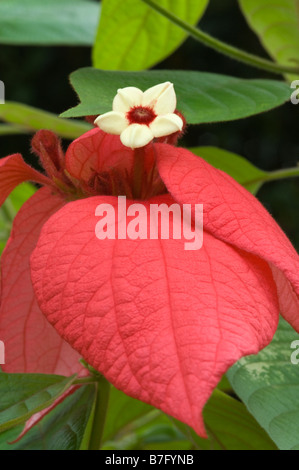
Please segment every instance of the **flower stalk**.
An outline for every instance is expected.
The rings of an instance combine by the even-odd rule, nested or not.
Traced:
[[[184,21],[157,3],[153,0],[141,0],[157,12],[182,29],[194,38],[205,45],[229,57],[257,68],[277,74],[299,74],[299,67],[292,67],[280,64],[277,64],[273,62],[255,55],[246,52],[240,49],[225,43],[213,37],[208,34]]]

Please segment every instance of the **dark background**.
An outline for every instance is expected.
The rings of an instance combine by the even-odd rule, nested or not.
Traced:
[[[68,75],[78,68],[91,65],[91,48],[81,47],[17,47],[0,45],[0,78],[4,81],[6,88],[6,100],[17,101],[41,108],[58,114],[76,104],[76,97],[68,82]],[[264,170],[273,170],[297,165],[299,158],[298,122],[299,107],[289,103],[271,112],[236,122],[194,126],[189,127],[188,132],[183,142],[185,146],[210,145],[217,146],[240,154]],[[236,0],[211,0],[207,11],[200,25],[203,30],[227,42],[261,56],[268,57],[258,39],[249,28],[240,11]],[[239,63],[221,55],[209,49],[192,39],[188,39],[174,54],[156,67],[164,69],[188,69],[213,72],[247,78],[281,78]],[[295,245],[299,248],[299,189],[298,178],[265,184],[258,194],[259,198],[286,232]],[[30,135],[1,137],[0,157],[17,152],[23,153],[25,159],[33,164],[37,163],[30,154]]]

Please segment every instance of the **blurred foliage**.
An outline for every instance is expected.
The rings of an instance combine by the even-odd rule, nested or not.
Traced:
[[[0,208],[0,256],[5,246],[10,234],[14,218],[21,207],[36,191],[36,187],[29,183],[23,183],[14,189],[10,195],[4,203]]]
[[[293,366],[298,364],[298,352],[299,336],[287,322],[281,319],[279,327],[271,344],[256,355],[244,357],[229,370],[228,377],[236,392],[246,405],[251,414],[255,417],[280,450],[299,450],[299,393],[299,383],[298,368]],[[292,361],[289,359],[292,354]],[[292,353],[292,349],[297,349]],[[291,346],[294,342],[295,346]]]

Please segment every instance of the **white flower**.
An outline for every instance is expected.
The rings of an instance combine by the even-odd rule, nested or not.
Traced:
[[[135,87],[127,87],[119,90],[113,101],[112,111],[99,116],[94,122],[105,132],[116,135],[120,135],[120,140],[124,145],[133,149],[142,147],[146,145],[155,138],[166,136],[182,130],[183,126],[183,120],[174,112],[176,108],[176,97],[173,84],[169,82],[165,82],[148,89],[144,92]]]

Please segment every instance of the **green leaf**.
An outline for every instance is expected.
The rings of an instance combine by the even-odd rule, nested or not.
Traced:
[[[64,377],[55,375],[35,374],[10,374],[0,372],[0,411],[1,411],[14,405],[18,401],[27,399],[32,395],[54,384],[58,383],[64,379]]]
[[[187,34],[139,0],[102,0],[102,12],[93,53],[93,65],[98,68],[109,70],[140,70],[149,68],[169,55],[183,42]],[[159,0],[159,3],[178,15],[182,19],[186,20],[191,24],[196,24],[203,14],[207,6],[209,0]]]
[[[59,136],[70,139],[75,139],[93,127],[86,122],[82,121],[67,120],[56,116],[55,114],[40,110],[39,109],[15,102],[7,102],[0,106],[0,119],[9,123],[21,126],[20,131],[22,133],[26,132],[31,133],[41,129],[48,129],[58,134]]]
[[[36,190],[35,186],[29,183],[24,183],[15,188],[14,190],[0,208],[0,255],[3,250],[10,234],[13,220],[16,214],[26,200],[32,196]]]
[[[299,13],[298,0],[270,0],[239,0],[241,8],[250,26],[258,35],[264,47],[277,62],[284,65],[294,66],[299,63]],[[294,79],[299,78],[294,75]]]
[[[100,10],[99,4],[93,1],[85,0],[1,0],[0,5],[0,43],[18,45],[78,45],[89,46],[93,44],[95,36]]]
[[[71,386],[77,375],[71,377],[49,376],[45,376],[34,374],[12,374],[0,373],[0,433],[25,422],[34,414],[48,407]]]
[[[258,354],[243,358],[229,370],[228,377],[234,389],[246,405],[248,409],[281,450],[299,450],[299,377],[298,344],[291,344],[299,339],[299,335],[285,321],[281,320],[278,330],[271,344]],[[293,358],[294,365],[290,360]]]
[[[189,148],[193,153],[199,156],[218,169],[226,172],[247,189],[255,195],[263,182],[267,177],[267,173],[257,168],[244,158],[238,155],[228,151],[213,147],[197,147],[195,148]]]
[[[22,427],[15,428],[5,432],[0,435],[0,450],[79,450],[90,414],[94,398],[95,388],[92,384],[83,386],[73,394],[67,398],[47,415],[18,442],[12,445],[8,444],[18,437]]]
[[[210,436],[208,440],[200,438],[190,427],[162,413],[151,406],[129,397],[112,387],[107,415],[104,436],[104,450],[115,449],[188,449],[192,446],[201,449],[217,448],[253,450],[254,449],[276,449],[275,445],[246,409],[245,405],[216,389],[204,410],[205,422]],[[181,432],[176,432],[173,426],[169,422],[169,418]]]
[[[235,399],[216,389],[213,393],[204,410],[204,418],[209,440],[202,439],[190,428],[186,425],[175,420],[176,424],[179,428],[199,449],[232,450],[274,450],[277,448],[266,433],[249,413],[244,405]]]
[[[96,115],[111,111],[113,99],[117,92],[118,87],[135,86],[144,90],[156,84],[168,81],[173,82],[177,96],[178,108],[185,116],[188,123],[192,124],[225,121],[243,118],[272,109],[282,104],[290,98],[290,87],[285,83],[272,80],[246,80],[222,75],[190,71],[172,71],[123,72],[103,71],[91,68],[82,68],[71,74],[71,82],[80,99],[81,103],[76,107],[69,110],[62,114],[63,117],[73,117],[91,115]]]

